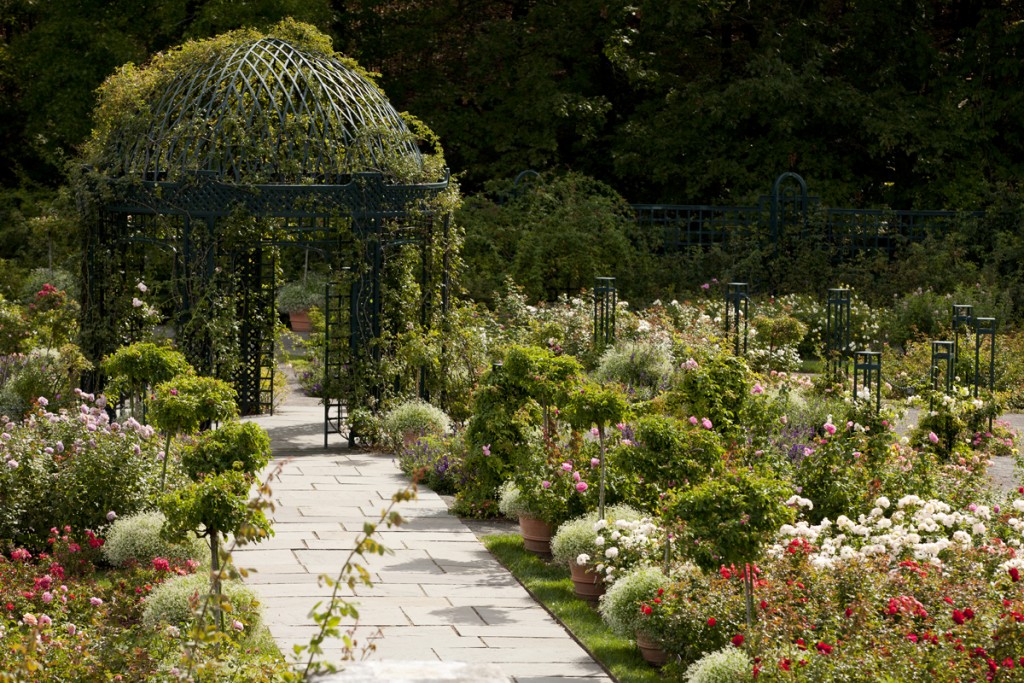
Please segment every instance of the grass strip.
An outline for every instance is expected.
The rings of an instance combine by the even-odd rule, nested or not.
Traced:
[[[663,678],[644,661],[632,641],[614,635],[604,624],[597,611],[575,595],[567,569],[546,562],[525,550],[521,537],[514,535],[489,535],[482,538],[485,546],[526,588],[540,602],[583,644],[586,649],[620,681],[631,683],[663,683]]]

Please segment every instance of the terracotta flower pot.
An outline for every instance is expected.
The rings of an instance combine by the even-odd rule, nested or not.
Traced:
[[[310,332],[312,328],[311,321],[306,311],[298,311],[289,314],[289,323],[290,327],[293,332]]]
[[[652,666],[659,667],[663,666],[667,663],[668,655],[661,647],[659,643],[651,640],[647,637],[640,633],[636,633],[636,643],[645,661]]]
[[[521,531],[526,550],[542,557],[550,557],[551,553],[550,541],[554,532],[549,524],[537,518],[521,514],[519,518]]]
[[[578,565],[575,561],[570,561],[570,567],[571,577],[574,584],[574,589],[576,596],[593,604],[598,602],[601,595],[605,593],[606,587],[601,576],[591,571],[588,567]]]

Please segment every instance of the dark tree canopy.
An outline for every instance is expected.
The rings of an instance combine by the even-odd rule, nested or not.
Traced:
[[[315,25],[333,37],[335,48],[377,72],[393,104],[427,122],[445,143],[448,161],[470,192],[494,178],[509,178],[525,168],[574,170],[604,181],[633,202],[741,203],[763,193],[779,172],[796,170],[828,204],[932,208],[981,208],[994,190],[1016,185],[1024,167],[1024,95],[1019,86],[1024,66],[1024,4],[1013,0],[815,0],[808,2],[693,0],[559,0],[452,0],[396,1],[259,0],[242,3],[219,0],[104,1],[6,0],[0,13],[0,149],[0,225],[17,239],[5,239],[0,258],[16,254],[30,233],[24,223],[48,208],[24,191],[60,185],[62,160],[73,157],[95,123],[89,119],[100,82],[127,61],[142,63],[168,46],[246,26],[264,28],[286,16]]]

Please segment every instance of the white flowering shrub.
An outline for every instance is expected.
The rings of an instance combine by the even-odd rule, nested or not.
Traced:
[[[169,626],[180,627],[187,626],[194,618],[210,588],[210,583],[208,574],[202,572],[174,577],[156,586],[146,599],[142,619],[142,624],[148,628],[157,628]],[[260,604],[254,590],[239,581],[224,581],[222,585],[223,595],[231,606],[231,610],[227,618],[240,622],[243,627],[250,632],[258,628],[261,622]]]
[[[915,495],[906,495],[893,504],[886,496],[879,497],[868,514],[859,515],[855,521],[842,514],[834,522],[826,518],[815,526],[803,521],[781,526],[776,544],[767,550],[770,556],[781,557],[795,548],[808,549],[811,566],[826,569],[844,561],[875,556],[889,557],[893,566],[905,558],[942,568],[947,552],[964,551],[991,547],[993,525],[1002,511],[999,506],[972,504],[965,510],[957,510],[939,500],[924,500]],[[1007,559],[994,565],[999,571],[1006,571],[1021,560],[1012,558],[1024,538],[1024,500],[1018,499],[1011,503],[1002,530],[1006,532],[998,545],[1008,549]]]
[[[567,565],[572,561],[581,566],[593,566],[601,562],[609,552],[613,555],[620,553],[614,542],[608,545],[604,530],[610,526],[615,527],[620,523],[640,519],[640,513],[634,509],[624,505],[613,505],[605,509],[605,519],[599,519],[596,510],[561,524],[552,538],[551,545],[553,561],[557,563]]]
[[[206,546],[197,536],[189,535],[180,543],[172,543],[162,538],[160,532],[165,520],[164,515],[158,511],[147,511],[131,515],[117,518],[107,531],[105,544],[102,549],[103,555],[107,562],[115,566],[126,566],[134,563],[143,566],[148,566],[154,558],[162,558],[172,561],[182,562],[189,560],[201,562],[209,552]]]
[[[722,649],[706,654],[688,667],[684,675],[684,683],[741,683],[745,681],[753,681],[753,663],[745,651],[732,646],[728,646]]]
[[[656,595],[658,590],[668,585],[669,581],[660,568],[647,566],[636,568],[623,574],[606,592],[600,599],[599,609],[602,619],[612,632],[622,637],[633,638],[644,623],[645,619],[641,611],[641,605]]]
[[[666,554],[666,544],[673,545],[667,530],[648,517],[637,519],[619,519],[612,522],[598,522],[595,526],[595,543],[599,550],[590,561],[596,572],[603,577],[606,584],[614,584],[625,573],[637,567],[656,565],[664,561]]]
[[[772,310],[782,311],[794,317],[806,326],[806,333],[798,345],[799,354],[805,357],[818,356],[823,352],[829,317],[827,301],[805,294],[789,294],[775,299],[773,303],[767,305]],[[884,339],[891,324],[892,313],[887,309],[870,307],[856,293],[851,291],[850,296],[850,350],[878,347]],[[764,309],[766,304],[759,304],[758,311]]]

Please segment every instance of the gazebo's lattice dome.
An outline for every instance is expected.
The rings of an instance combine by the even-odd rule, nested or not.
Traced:
[[[125,174],[148,179],[171,179],[197,171],[211,171],[226,180],[241,182],[300,182],[333,183],[357,171],[386,171],[395,164],[422,166],[422,157],[406,124],[379,89],[357,72],[331,56],[305,50],[278,38],[264,38],[240,44],[213,56],[206,64],[174,76],[165,91],[151,103],[149,131],[125,147],[122,170]]]

